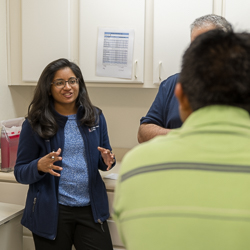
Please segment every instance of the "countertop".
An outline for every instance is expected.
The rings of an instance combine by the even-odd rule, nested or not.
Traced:
[[[111,174],[117,175],[119,173],[120,163],[121,162],[117,162],[114,168],[109,171],[100,171],[100,173],[103,179],[106,186],[106,189],[109,191],[114,191],[116,183],[116,179],[112,179],[108,178],[105,177],[111,176],[111,178],[113,177]],[[0,181],[5,182],[10,182],[17,183],[15,178],[14,176],[14,172],[12,171],[10,172],[0,172]]]
[[[5,223],[19,215],[23,213],[24,207],[25,206],[19,205],[6,203],[0,202],[0,225],[1,225]]]

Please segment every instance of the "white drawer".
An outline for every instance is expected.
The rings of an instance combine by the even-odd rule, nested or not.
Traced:
[[[122,246],[124,246],[121,240],[120,239],[117,228],[114,221],[112,220],[107,220],[110,232],[113,245],[118,246],[124,247]]]
[[[114,192],[109,192],[108,190],[107,194],[108,198],[109,208],[110,216],[112,216],[113,212],[113,204],[114,196]]]
[[[31,237],[33,237],[32,234],[32,233],[28,228],[24,227],[23,228],[23,235]]]
[[[109,227],[110,232],[113,245],[117,246],[118,248],[116,249],[123,249],[124,246],[121,240],[120,239],[117,228],[114,221],[112,219],[113,210],[114,192],[109,192],[109,191],[107,192],[109,205],[109,210],[111,218],[108,220],[107,220]]]
[[[33,237],[31,236],[23,236],[23,250],[35,250],[35,246],[34,244]]]

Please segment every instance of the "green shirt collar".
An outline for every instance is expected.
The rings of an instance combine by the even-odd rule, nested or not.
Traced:
[[[231,106],[221,105],[212,105],[199,109],[191,114],[186,120],[182,126],[182,129],[186,129],[190,128],[208,126],[219,124],[224,124],[236,126],[246,127],[250,129],[250,124],[249,113],[245,110],[241,108]]]

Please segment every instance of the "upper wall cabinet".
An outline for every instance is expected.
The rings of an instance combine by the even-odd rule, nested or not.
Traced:
[[[22,14],[22,78],[23,82],[36,82],[45,66],[52,61],[59,58],[71,58],[70,51],[70,40],[71,36],[70,21],[70,0],[44,0],[40,1],[36,0],[22,0],[22,4],[21,8]]]
[[[85,0],[79,2],[79,17],[80,21],[79,28],[79,61],[86,83],[143,83],[144,79],[144,37],[145,15],[145,0],[110,0],[106,1],[100,0]],[[124,34],[129,34],[125,31],[134,31],[130,34],[130,38],[134,37],[131,48],[132,61],[130,60],[129,72],[132,72],[131,76],[126,79],[119,72],[119,66],[121,72],[127,69],[122,67],[122,63],[127,63],[121,59],[126,56],[126,50],[129,52],[128,40],[118,37]],[[105,76],[96,73],[98,63],[99,70],[101,65],[106,68],[102,71],[110,69],[118,72],[118,76],[109,75]],[[112,33],[113,37],[111,39],[97,34],[106,34],[110,35]],[[121,46],[125,46],[121,52]],[[99,33],[101,29],[103,33]],[[122,42],[122,39],[127,41]]]
[[[239,32],[244,31],[250,32],[250,1],[248,0],[237,0],[239,1],[233,0],[224,0],[224,14],[226,19],[232,24],[234,29]]]
[[[197,17],[213,13],[225,16],[234,26],[236,30],[250,30],[250,20],[248,12],[250,5],[249,0],[136,0],[26,0],[6,0],[9,11],[8,42],[8,55],[9,85],[35,85],[44,67],[52,61],[62,57],[66,57],[80,66],[85,80],[88,86],[98,87],[102,86],[113,87],[157,87],[160,82],[173,74],[180,72],[182,55],[190,42],[190,25]],[[104,76],[97,73],[97,68],[104,60],[100,60],[99,53],[103,48],[103,54],[112,62],[112,55],[117,56],[116,51],[112,51],[112,44],[116,38],[111,41],[107,37],[103,39],[103,43],[100,47],[100,30],[113,31],[119,37],[119,33],[126,34],[128,30],[133,32],[132,50],[130,64],[131,77]],[[104,49],[104,42],[111,46],[110,52]],[[108,65],[105,61],[104,67],[108,66],[112,71],[112,63]]]
[[[180,72],[181,66],[181,59],[184,52],[190,42],[190,24],[197,18],[204,15],[213,13],[213,0],[190,0],[186,1],[180,0],[170,1],[154,0],[154,20],[153,39],[154,37],[153,46],[153,82],[157,84],[171,75]]]

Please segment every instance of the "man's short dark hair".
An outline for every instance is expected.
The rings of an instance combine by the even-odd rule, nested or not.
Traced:
[[[194,40],[184,54],[182,64],[182,68],[179,81],[182,85],[184,92],[187,96],[193,111],[209,105],[229,105],[243,108],[250,112],[250,33],[245,33],[223,32],[225,31],[215,29],[202,34]]]

